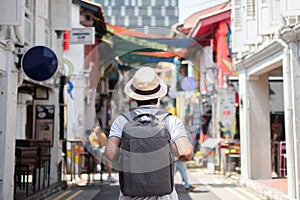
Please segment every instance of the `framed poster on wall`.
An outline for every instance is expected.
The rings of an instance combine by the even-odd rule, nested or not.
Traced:
[[[52,147],[53,145],[53,141],[54,121],[54,111],[55,109],[54,105],[36,105],[36,133],[35,138],[39,140],[49,140],[51,144]]]

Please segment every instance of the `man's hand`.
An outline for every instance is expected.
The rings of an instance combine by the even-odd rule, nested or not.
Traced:
[[[177,148],[177,150],[178,156],[180,161],[188,161],[192,159],[193,155],[194,148],[190,142],[187,137],[181,137],[175,140],[175,144]]]

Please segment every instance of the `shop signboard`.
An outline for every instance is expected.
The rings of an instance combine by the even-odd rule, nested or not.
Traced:
[[[94,44],[95,42],[95,28],[93,27],[87,27],[83,28],[73,28],[70,32],[70,44]]]
[[[53,145],[53,141],[54,121],[54,114],[55,106],[53,105],[37,105],[36,108],[36,139],[41,140],[48,140],[51,142],[51,146]]]
[[[221,122],[223,126],[229,130],[231,130],[234,120],[235,116],[236,106],[235,108],[236,98],[235,91],[229,88],[218,89],[217,113],[217,117],[218,115],[219,122]]]

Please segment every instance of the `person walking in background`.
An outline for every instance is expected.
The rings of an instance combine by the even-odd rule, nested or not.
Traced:
[[[189,192],[194,190],[196,186],[190,185],[186,170],[187,170],[187,163],[183,161],[177,160],[176,160],[174,164],[174,176],[178,170],[181,175],[182,179],[184,183],[184,188]]]
[[[92,154],[97,158],[99,162],[96,167],[98,172],[99,171],[101,170],[101,166],[100,163],[104,160],[102,159],[107,143],[107,138],[104,132],[102,132],[101,127],[98,125],[96,125],[93,130],[89,137],[89,141],[92,149]],[[107,170],[108,172],[108,176],[107,181],[111,183],[115,183],[117,181],[111,175],[112,171],[112,167],[109,165],[108,165]]]
[[[200,140],[201,126],[199,126],[196,130],[196,132],[194,144],[194,154],[198,151],[200,150],[199,144]]]
[[[152,120],[147,115],[152,116],[161,111],[157,108],[158,99],[166,95],[167,93],[167,85],[159,77],[151,67],[141,67],[135,74],[132,79],[127,82],[124,90],[126,94],[137,102],[137,108],[131,111],[139,116],[143,115],[144,120]],[[189,141],[183,122],[178,117],[169,115],[164,119],[165,127],[168,132],[174,147],[174,152],[177,154],[178,160],[186,161],[191,159],[193,155],[193,147]],[[111,161],[116,161],[119,155],[124,128],[128,121],[125,116],[121,114],[115,120],[112,124],[108,141],[105,153],[106,158]],[[136,199],[140,200],[149,199],[166,200],[164,199],[173,200],[178,200],[178,196],[173,181],[170,187],[171,187],[171,191],[160,195],[155,193],[155,189],[153,193],[152,187],[143,187],[142,195],[127,196],[122,193],[122,187],[120,187],[121,191],[119,196],[119,200],[125,200]],[[173,179],[173,172],[174,168],[171,167],[165,176],[159,176],[159,184],[165,184],[170,182],[165,178],[171,175]],[[136,189],[141,188],[139,184],[126,186]],[[143,179],[142,184],[151,185],[148,180]],[[138,166],[142,166],[146,163],[134,163]],[[142,138],[147,141],[152,137],[151,136]],[[121,176],[119,176],[120,185],[121,185]],[[130,179],[130,175],[125,178]],[[124,182],[125,177],[122,180]],[[156,176],[151,178],[157,178]],[[141,141],[141,143],[146,144]],[[155,161],[154,157],[153,161]]]
[[[191,185],[189,182],[189,180],[187,174],[187,165],[186,161],[184,161],[176,160],[174,163],[174,177],[176,173],[178,170],[182,178],[182,180],[184,183],[184,187],[186,190],[186,191],[190,192],[194,190],[195,188],[195,186]],[[188,132],[188,138],[191,143],[192,143],[192,139],[190,134]]]

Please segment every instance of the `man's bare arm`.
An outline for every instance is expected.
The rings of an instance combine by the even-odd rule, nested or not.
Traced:
[[[175,144],[177,149],[178,157],[179,155],[179,160],[183,161],[187,161],[192,159],[193,155],[193,153],[194,149],[192,145],[187,137],[181,137],[175,140]]]
[[[113,161],[118,157],[120,149],[120,139],[117,137],[110,137],[108,140],[107,145],[105,149],[105,156],[108,160]]]

